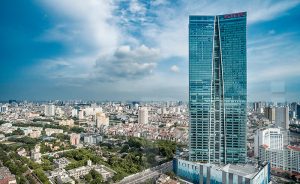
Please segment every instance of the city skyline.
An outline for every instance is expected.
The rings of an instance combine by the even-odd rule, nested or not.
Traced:
[[[299,87],[297,79],[300,67],[297,60],[299,33],[299,25],[294,23],[299,19],[299,1],[258,1],[242,4],[237,1],[218,1],[214,3],[203,1],[196,3],[192,1],[135,1],[92,1],[83,3],[79,1],[65,1],[59,3],[55,1],[41,1],[19,2],[17,7],[13,1],[3,1],[1,8],[1,28],[0,35],[2,40],[0,57],[1,59],[0,100],[18,99],[39,100],[61,99],[106,100],[139,100],[143,101],[154,100],[188,100],[188,46],[187,27],[189,15],[224,14],[234,12],[248,11],[248,87],[248,101],[262,100],[271,101],[277,98],[278,92],[282,94],[279,100],[288,101],[299,100]]]
[[[299,46],[300,36],[300,0],[255,0],[251,1],[229,0],[130,0],[36,0],[21,1],[3,0],[0,9],[0,155],[0,184],[61,184],[65,183],[118,184],[138,183],[145,184],[171,184],[190,183],[201,184],[220,183],[224,184],[239,183],[247,184],[300,183],[300,80]]]

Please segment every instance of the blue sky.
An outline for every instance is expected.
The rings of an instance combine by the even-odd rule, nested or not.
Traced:
[[[134,100],[187,100],[188,84],[188,18],[189,14],[209,15],[248,11],[248,31],[247,36],[248,52],[248,101],[259,100],[299,100],[300,94],[300,61],[299,57],[300,49],[300,0],[281,0],[277,1],[265,0],[242,1],[228,0],[217,1],[201,0],[97,0],[21,0],[1,0],[0,12],[0,100],[15,99],[43,100],[56,99]]]

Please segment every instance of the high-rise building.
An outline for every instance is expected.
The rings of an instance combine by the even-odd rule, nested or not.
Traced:
[[[59,116],[63,116],[65,112],[64,111],[61,107],[56,107],[55,110],[55,114]]]
[[[253,111],[256,112],[260,113],[261,112],[262,104],[261,102],[254,102],[253,105]]]
[[[277,126],[285,129],[289,129],[289,107],[276,107],[275,110],[275,125]]]
[[[4,113],[8,110],[8,106],[6,105],[2,105],[4,106],[0,106],[0,112]]]
[[[31,159],[34,161],[39,163],[40,161],[41,163],[41,156],[40,149],[40,145],[36,145],[32,151],[31,149]]]
[[[208,16],[189,16],[189,101],[190,115],[189,138],[189,159],[192,161],[197,161],[213,163],[244,163],[246,160],[246,130],[247,86],[246,37],[246,12],[243,12],[226,15]]]
[[[45,111],[44,112],[45,116],[54,116],[55,114],[55,106],[52,104],[47,104],[49,105],[45,105]]]
[[[78,117],[80,120],[84,119],[85,115],[84,116],[84,111],[83,110],[79,110],[78,113]]]
[[[264,114],[267,119],[269,119],[270,122],[274,122],[275,120],[275,114],[276,112],[275,107],[265,107],[264,110]]]
[[[97,143],[102,142],[103,138],[101,135],[85,135],[84,138],[84,143],[93,145],[94,144],[99,144]]]
[[[270,183],[270,164],[266,162],[262,162],[256,165],[242,164],[246,162],[246,119],[247,97],[246,90],[247,86],[246,67],[246,12],[213,16],[190,16],[189,25],[189,107],[190,111],[189,132],[189,161],[182,159],[180,155],[173,160],[173,170],[176,175],[189,182],[202,184],[207,183]]]
[[[96,124],[97,128],[100,128],[102,126],[109,126],[109,117],[106,116],[105,113],[101,112],[97,112],[99,113],[96,113],[95,118],[96,116]]]
[[[259,155],[259,147],[262,145],[266,145],[271,149],[275,149],[282,150],[284,145],[283,134],[280,130],[279,128],[261,128],[263,129],[258,129],[255,134],[254,143],[254,155],[257,156]]]
[[[148,111],[147,107],[141,107],[138,112],[138,123],[143,124],[148,124]]]
[[[72,117],[78,117],[78,110],[76,109],[72,109],[71,114]]]
[[[297,107],[298,104],[296,102],[292,102],[290,105],[290,110],[292,111],[296,111]]]
[[[73,145],[78,145],[80,142],[80,134],[73,133],[71,134],[70,135],[70,144]]]
[[[300,119],[300,104],[297,104],[296,107],[296,117],[299,121]]]

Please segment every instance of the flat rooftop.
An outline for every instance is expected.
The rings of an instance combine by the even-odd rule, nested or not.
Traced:
[[[222,169],[223,171],[239,175],[239,176],[243,176],[243,177],[251,179],[252,178],[260,171],[259,168],[256,167],[252,165],[248,164],[242,165],[238,165],[228,164],[222,167]]]

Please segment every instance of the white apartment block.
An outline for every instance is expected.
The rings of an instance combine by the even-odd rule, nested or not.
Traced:
[[[40,149],[40,145],[36,145],[34,149],[32,150],[31,151],[31,155],[30,155],[32,160],[39,163],[41,162],[41,156]]]
[[[78,110],[76,109],[72,109],[71,114],[72,117],[78,117]]]
[[[283,134],[279,128],[264,128],[256,131],[254,139],[254,155],[257,156],[259,155],[259,147],[262,145],[267,145],[269,149],[283,150]]]
[[[97,113],[96,114],[96,124],[97,128],[100,128],[102,126],[109,126],[109,117],[106,116],[105,113],[99,112]]]
[[[55,106],[52,104],[47,104],[49,105],[45,105],[45,109],[44,112],[45,116],[54,116],[55,114]]]
[[[74,125],[74,120],[72,119],[68,119],[70,120],[61,120],[59,123],[60,126],[66,126],[73,127]]]
[[[95,144],[99,144],[97,143],[102,142],[102,136],[100,135],[85,135],[84,138],[84,143],[92,145]]]
[[[95,171],[102,175],[103,179],[106,180],[109,178],[113,177],[113,176],[116,172],[113,170],[103,165],[92,165],[92,163],[89,159],[88,162],[86,166],[78,167],[79,168],[72,169],[68,171],[69,175],[70,176],[76,178],[74,179],[78,179],[81,177],[79,176],[84,176],[89,173],[92,169],[95,169]]]
[[[284,171],[296,172],[300,173],[300,147],[292,146],[288,145],[287,147],[284,143],[284,139],[286,139],[286,132],[278,128],[264,128],[256,131],[254,143],[255,147],[254,148],[255,156],[258,156],[259,161],[263,162],[265,161],[270,162],[271,168],[275,168]]]
[[[100,107],[88,107],[84,109],[84,111],[86,116],[95,115],[97,113],[98,113],[102,112],[102,108]]]
[[[84,117],[84,111],[83,110],[79,110],[78,113],[78,118],[81,119],[79,120],[84,119],[85,115]]]
[[[56,134],[63,133],[63,130],[61,129],[57,129],[47,128],[46,127],[45,132],[47,136],[51,136],[52,134]]]
[[[7,112],[8,108],[8,106],[6,105],[2,105],[4,106],[0,106],[0,112],[4,113]]]
[[[260,146],[259,151],[259,160],[262,161],[269,161],[271,165],[271,168],[275,168],[280,169],[285,171],[296,172],[300,173],[300,147],[288,146],[282,150],[278,150],[270,149],[265,145],[264,146]]]

